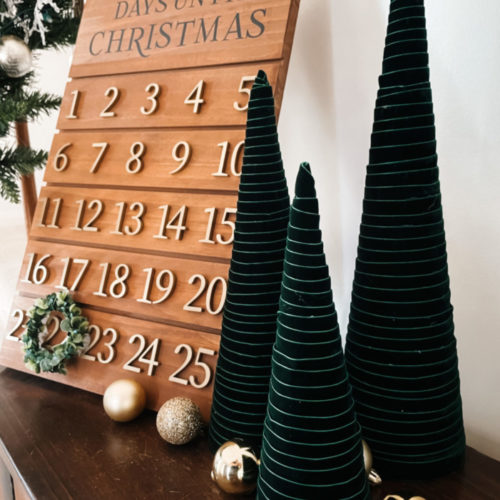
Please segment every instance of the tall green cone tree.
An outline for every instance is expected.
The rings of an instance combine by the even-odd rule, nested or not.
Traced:
[[[271,365],[271,352],[276,332],[276,318],[280,292],[286,234],[289,215],[289,197],[277,134],[274,99],[271,87],[264,72],[259,71],[250,95],[242,171],[239,189],[233,250],[229,273],[228,289],[223,318],[218,363],[215,377],[212,409],[209,433],[210,448],[214,451],[226,441],[236,438],[242,438],[259,450],[266,408]]]
[[[385,477],[396,476],[421,478],[443,474],[456,467],[463,456],[465,445],[457,356],[450,292],[444,226],[437,161],[433,107],[429,75],[424,0],[391,0],[382,72],[376,105],[365,191],[346,347],[347,366],[364,438],[373,450],[375,468]]]
[[[24,41],[32,51],[60,47],[74,43],[79,23],[79,12],[75,12],[75,0],[1,0],[0,5],[0,45],[3,37],[14,36]],[[32,120],[59,107],[60,97],[44,93],[34,89],[36,77],[33,71],[19,78],[11,77],[0,67],[0,139],[7,138],[12,131],[14,123]],[[16,203],[20,200],[18,182],[20,176],[32,173],[35,169],[43,166],[47,158],[47,152],[20,146],[6,144],[0,146],[0,196],[9,201]]]
[[[295,195],[290,214],[277,326],[277,333],[272,356],[272,375],[263,438],[257,498],[273,500],[284,498],[310,499],[370,499],[370,493],[364,466],[360,427],[356,420],[353,400],[346,370],[328,268],[324,254],[314,182],[309,165],[305,163],[300,167],[296,182]]]

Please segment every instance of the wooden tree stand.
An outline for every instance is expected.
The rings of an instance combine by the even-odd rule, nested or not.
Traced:
[[[32,224],[35,212],[37,201],[36,185],[35,182],[34,175],[23,175],[21,178],[21,190],[24,209],[26,230],[28,235]],[[25,120],[15,121],[15,126],[17,142],[19,146],[30,147],[30,140],[27,122]]]

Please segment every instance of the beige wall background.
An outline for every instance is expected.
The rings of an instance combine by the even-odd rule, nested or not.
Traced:
[[[500,155],[500,101],[497,96],[500,85],[500,33],[498,26],[500,7],[498,0],[426,0],[431,73],[437,128],[438,149],[449,258],[449,262],[468,445],[500,460],[500,288],[500,269],[497,261],[500,250],[500,196],[500,170],[498,166]],[[292,189],[299,162],[307,160],[311,163],[318,189],[325,245],[334,285],[334,291],[342,332],[346,331],[366,165],[368,157],[373,110],[381,64],[389,0],[302,0],[280,123],[280,137],[289,184]],[[22,208],[0,201],[0,326],[6,322],[26,241]],[[62,93],[69,67],[70,51],[44,54],[38,61],[40,86],[45,90]],[[49,148],[56,121],[55,115],[30,126],[33,146]]]

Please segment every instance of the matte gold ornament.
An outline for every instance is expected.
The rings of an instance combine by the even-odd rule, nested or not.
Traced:
[[[110,384],[106,390],[103,397],[103,404],[106,414],[113,420],[119,422],[126,422],[134,419],[141,414],[145,407],[146,403],[146,394],[142,386],[134,380],[130,379],[119,379]]]
[[[203,426],[203,422],[199,408],[194,402],[187,398],[181,397],[174,397],[162,405],[157,415],[156,423],[157,429],[161,437],[170,444],[181,445],[188,443],[198,436]]]
[[[251,447],[239,440],[225,442],[217,451],[214,457],[211,475],[212,479],[224,492],[232,494],[248,494],[255,490],[257,484],[258,470],[260,462]]]
[[[24,41],[15,36],[7,35],[0,38],[0,67],[10,78],[19,78],[29,73],[32,69],[32,56],[31,51]]]
[[[381,484],[382,479],[376,471],[372,467],[373,463],[373,459],[370,447],[365,440],[362,440],[363,454],[365,469],[369,482],[374,485]]]

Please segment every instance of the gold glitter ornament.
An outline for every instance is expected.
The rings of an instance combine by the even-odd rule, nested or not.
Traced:
[[[194,402],[187,398],[181,397],[174,397],[163,404],[158,412],[156,422],[157,429],[161,437],[170,444],[177,445],[182,445],[191,441],[198,436],[203,426],[203,422],[199,408]]]
[[[119,422],[126,422],[134,419],[141,414],[145,407],[146,403],[146,395],[142,386],[134,380],[130,379],[119,379],[110,384],[105,391],[103,398],[103,404],[106,414],[113,420]]]
[[[211,478],[224,492],[232,494],[248,494],[255,490],[257,484],[258,470],[260,463],[255,453],[251,447],[240,440],[235,439],[234,441],[228,441],[221,446],[217,451],[214,457],[211,474]]]
[[[24,41],[17,37],[10,35],[0,37],[0,67],[10,78],[19,78],[29,73],[32,69],[32,56],[31,51]]]

